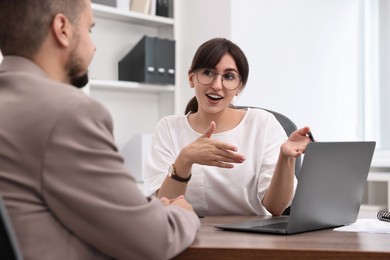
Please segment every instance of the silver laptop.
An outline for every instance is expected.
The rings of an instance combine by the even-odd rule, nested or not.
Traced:
[[[9,218],[8,213],[1,196],[0,197],[0,259],[21,260],[23,259],[16,237],[13,230],[13,227]]]
[[[286,234],[291,234],[336,227],[352,223],[356,221],[363,196],[363,194],[375,147],[375,142],[312,142],[307,146],[298,180],[298,185],[294,198],[292,202],[289,216],[272,217],[268,219],[229,224],[223,224],[215,227],[225,230],[263,233]]]

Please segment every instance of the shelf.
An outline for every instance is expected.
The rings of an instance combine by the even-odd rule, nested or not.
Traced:
[[[134,23],[134,24],[150,26],[158,28],[161,27],[173,27],[174,23],[174,19],[160,16],[148,15],[136,12],[129,11],[118,9],[114,7],[107,6],[98,4],[92,4],[92,7],[95,17],[103,18],[113,20],[117,20],[117,21]]]
[[[96,25],[92,36],[97,48],[94,59],[89,68],[90,81],[84,92],[104,105],[112,116],[114,127],[115,142],[118,148],[126,146],[130,137],[140,133],[152,133],[161,118],[175,113],[177,96],[175,85],[151,83],[146,84],[137,82],[123,81],[118,81],[118,63],[144,35],[175,40],[175,19],[129,11],[125,9],[119,9],[115,7],[91,3]]]
[[[91,90],[98,89],[103,90],[107,90],[112,91],[110,90],[129,91],[133,92],[152,93],[163,93],[174,92],[175,88],[171,85],[160,85],[146,84],[134,82],[107,80],[90,80],[90,86]]]

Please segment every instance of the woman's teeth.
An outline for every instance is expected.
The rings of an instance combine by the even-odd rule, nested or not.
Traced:
[[[210,99],[215,100],[219,100],[223,98],[224,97],[222,97],[218,95],[206,94]]]

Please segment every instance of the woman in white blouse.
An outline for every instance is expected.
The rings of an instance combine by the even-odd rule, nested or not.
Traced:
[[[153,137],[146,164],[145,189],[148,194],[155,194],[159,197],[175,198],[183,194],[198,214],[237,214],[280,215],[291,204],[297,182],[294,174],[295,158],[303,153],[310,140],[308,136],[309,128],[305,127],[297,130],[287,138],[284,129],[272,114],[260,109],[236,109],[231,104],[234,96],[239,95],[247,82],[249,66],[245,55],[237,45],[224,38],[215,38],[204,43],[197,50],[188,74],[189,84],[195,91],[195,97],[189,102],[184,115],[164,117],[159,123]]]

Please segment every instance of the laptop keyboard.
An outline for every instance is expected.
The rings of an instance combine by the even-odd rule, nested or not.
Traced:
[[[280,223],[275,223],[262,225],[253,227],[254,228],[265,229],[263,228],[268,229],[287,229],[287,226],[288,222],[278,222]]]

